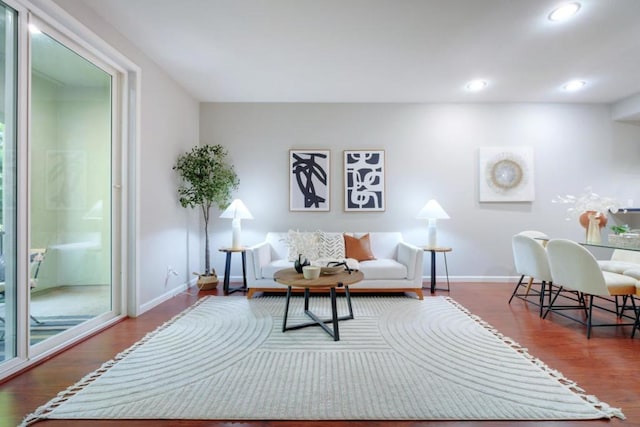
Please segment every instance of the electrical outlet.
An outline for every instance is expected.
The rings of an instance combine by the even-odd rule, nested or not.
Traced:
[[[169,280],[171,276],[178,276],[178,273],[169,265],[168,264],[164,283],[164,287],[166,288],[168,284]]]
[[[178,276],[178,274],[169,264],[167,267],[167,276],[173,275],[174,276]]]

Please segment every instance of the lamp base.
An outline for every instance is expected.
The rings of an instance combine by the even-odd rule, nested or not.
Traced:
[[[433,224],[431,219],[430,221],[429,219],[428,234],[428,247],[437,247],[437,230],[434,222]]]
[[[240,249],[241,247],[240,240],[241,230],[241,226],[240,219],[233,219],[232,222],[232,248],[235,249]]]

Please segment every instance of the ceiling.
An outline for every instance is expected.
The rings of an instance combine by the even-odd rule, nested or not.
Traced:
[[[471,102],[551,102],[612,103],[640,92],[640,0],[580,0],[581,8],[577,15],[563,23],[551,22],[546,17],[561,0],[170,0],[75,0],[89,6],[158,64],[197,99],[206,102],[412,102],[424,103]],[[474,78],[487,79],[488,87],[479,93],[464,90],[465,83]],[[563,84],[575,78],[587,81],[587,86],[576,92],[562,91]]]

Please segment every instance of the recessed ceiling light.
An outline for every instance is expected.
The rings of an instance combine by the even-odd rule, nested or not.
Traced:
[[[586,82],[582,80],[574,80],[567,82],[563,87],[564,90],[569,91],[576,91],[582,88],[586,85]]]
[[[475,80],[468,82],[465,87],[468,91],[479,91],[485,88],[488,84],[485,80]]]
[[[552,21],[557,22],[563,21],[568,19],[575,15],[581,7],[580,3],[576,2],[572,2],[561,5],[555,9],[549,14],[548,19]]]

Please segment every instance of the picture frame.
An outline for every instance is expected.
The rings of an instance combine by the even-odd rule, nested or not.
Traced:
[[[535,198],[533,149],[529,147],[480,147],[479,152],[479,202],[532,202]]]
[[[330,173],[331,157],[330,150],[326,149],[291,149],[289,152],[289,207],[290,211],[330,211]]]
[[[385,150],[344,150],[344,208],[345,212],[377,212],[386,211],[385,167]]]

